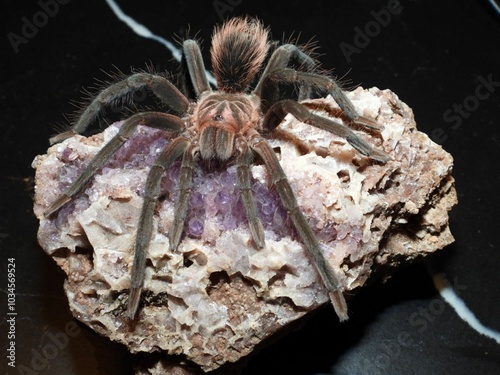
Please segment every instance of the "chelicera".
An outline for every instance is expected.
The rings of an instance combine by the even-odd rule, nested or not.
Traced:
[[[105,107],[144,87],[149,90],[176,114],[152,111],[136,113],[124,121],[117,135],[105,144],[80,175],[45,211],[46,216],[52,215],[76,196],[99,169],[131,136],[139,125],[165,130],[175,134],[151,168],[145,184],[144,197],[135,240],[130,292],[126,316],[133,320],[137,313],[145,276],[146,254],[151,239],[153,214],[159,196],[162,175],[176,160],[181,159],[178,196],[175,203],[174,220],[169,232],[170,249],[175,251],[181,242],[187,213],[194,168],[200,163],[236,163],[238,187],[253,241],[258,249],[266,246],[263,226],[259,219],[251,188],[251,164],[259,157],[267,169],[271,183],[275,188],[301,241],[311,256],[328,292],[337,314],[341,320],[347,319],[347,306],[336,274],[323,255],[318,240],[301,210],[277,156],[267,140],[273,137],[273,133],[287,114],[291,114],[300,121],[328,131],[344,138],[360,153],[378,162],[384,163],[390,159],[386,153],[373,147],[345,125],[310,112],[300,101],[315,93],[331,94],[346,116],[354,123],[376,130],[381,129],[374,120],[360,116],[334,79],[319,72],[318,63],[305,51],[293,44],[277,46],[268,40],[268,31],[258,20],[250,18],[233,18],[214,30],[210,58],[218,89],[213,90],[208,81],[199,45],[194,39],[183,41],[183,55],[189,79],[196,97],[191,101],[186,89],[177,87],[161,74],[143,72],[134,74],[115,83],[102,90],[83,111],[71,129],[52,138],[50,143],[56,143],[85,131]],[[293,100],[281,89],[284,84],[296,86],[296,96]]]

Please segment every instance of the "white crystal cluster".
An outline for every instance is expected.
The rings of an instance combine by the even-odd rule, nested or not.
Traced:
[[[200,164],[196,169],[184,239],[175,253],[169,251],[168,229],[173,220],[179,173],[178,163],[165,173],[162,182],[162,196],[155,211],[153,238],[149,249],[145,284],[138,319],[132,323],[124,317],[130,283],[130,271],[133,258],[132,248],[148,169],[169,141],[171,134],[141,126],[135,134],[96,175],[85,190],[52,217],[44,218],[43,212],[64,190],[97,152],[118,131],[119,123],[90,138],[76,136],[50,148],[47,154],[35,158],[36,178],[35,213],[40,220],[39,243],[67,274],[65,288],[74,316],[100,333],[127,345],[132,352],[164,351],[166,355],[182,355],[205,371],[213,370],[227,362],[233,362],[250,353],[257,344],[291,322],[328,301],[327,295],[310,257],[301,244],[269,180],[265,167],[258,162],[252,167],[253,191],[266,236],[266,247],[258,251],[252,242],[236,185],[235,165],[208,167]],[[358,89],[347,94],[360,113],[377,120],[384,128],[381,133],[356,132],[392,157],[385,165],[361,156],[343,139],[288,117],[270,141],[292,186],[300,206],[321,242],[326,257],[338,274],[344,290],[351,291],[363,286],[374,272],[407,262],[441,248],[453,241],[448,225],[448,212],[457,201],[453,184],[451,156],[416,129],[412,111],[390,91]],[[307,106],[320,115],[337,117],[336,121],[343,121],[335,101],[328,99],[308,101]]]

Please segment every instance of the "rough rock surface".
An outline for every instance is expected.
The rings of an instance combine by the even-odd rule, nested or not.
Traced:
[[[153,239],[149,251],[144,291],[137,321],[132,323],[124,317],[127,301],[133,255],[131,250],[142,200],[143,188],[149,166],[169,141],[169,133],[142,127],[94,178],[84,191],[52,217],[44,218],[43,211],[74,179],[90,159],[118,130],[119,122],[99,134],[88,138],[76,136],[50,148],[48,154],[35,158],[36,180],[35,212],[40,221],[38,239],[41,246],[67,274],[65,288],[74,316],[101,334],[125,344],[133,352],[163,351],[171,355],[181,355],[207,372],[249,354],[257,344],[291,322],[329,301],[313,262],[298,240],[273,189],[269,189],[266,169],[259,161],[252,169],[254,194],[266,235],[266,247],[258,251],[252,242],[237,190],[235,166],[207,169],[200,165],[196,170],[185,237],[177,252],[169,253],[167,231],[172,220],[179,166],[174,164],[162,180],[163,195],[155,213]],[[345,140],[287,117],[271,142],[297,196],[298,202],[321,242],[326,256],[338,274],[345,291],[351,291],[363,286],[375,274],[384,276],[389,269],[440,249],[453,241],[448,225],[448,212],[456,202],[452,173],[452,157],[426,135],[417,131],[412,111],[390,91],[358,89],[347,94],[360,113],[377,120],[384,128],[380,134],[357,131],[360,135],[388,153],[392,159],[385,164],[374,162],[356,152]],[[321,115],[337,117],[340,113],[335,101],[328,99],[308,101],[308,106]]]

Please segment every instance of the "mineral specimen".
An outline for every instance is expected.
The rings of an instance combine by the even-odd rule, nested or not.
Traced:
[[[149,249],[144,292],[137,320],[132,322],[124,317],[128,295],[133,243],[148,168],[170,140],[170,134],[141,126],[134,135],[95,176],[84,192],[52,217],[46,219],[42,213],[74,179],[96,153],[118,130],[120,123],[115,123],[100,134],[88,138],[76,136],[50,148],[47,155],[38,156],[33,163],[36,173],[35,212],[40,221],[38,239],[41,246],[67,274],[65,288],[73,315],[99,333],[126,345],[131,352],[163,352],[166,356],[178,354],[204,371],[213,370],[228,362],[234,362],[250,353],[258,343],[305,314],[328,302],[327,293],[309,256],[299,242],[275,191],[270,187],[265,167],[258,163],[252,167],[253,191],[266,236],[266,247],[259,251],[253,244],[237,189],[235,166],[197,166],[184,238],[177,252],[169,252],[167,231],[173,220],[173,205],[177,192],[179,164],[175,164],[162,179],[162,197],[155,212],[153,239]],[[448,212],[456,202],[452,173],[452,157],[416,128],[412,111],[390,91],[357,89],[347,94],[362,115],[376,119],[384,128],[381,133],[358,132],[393,158],[384,164],[374,162],[358,153],[343,139],[287,117],[271,142],[295,192],[300,206],[321,242],[327,258],[340,277],[344,291],[354,291],[367,283],[372,276],[442,248],[453,241],[448,225]],[[319,114],[345,121],[336,103],[328,98],[306,101],[307,106]]]

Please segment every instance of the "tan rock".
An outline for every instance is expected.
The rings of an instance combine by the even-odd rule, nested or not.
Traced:
[[[163,182],[166,196],[159,203],[155,214],[153,239],[149,251],[144,292],[137,321],[131,322],[124,317],[130,284],[131,250],[142,200],[141,196],[149,165],[165,144],[162,131],[141,128],[126,148],[98,173],[85,191],[48,220],[42,212],[61,192],[105,142],[116,134],[118,123],[90,139],[76,136],[50,148],[48,154],[35,158],[36,178],[35,212],[40,221],[39,243],[67,274],[65,288],[74,316],[99,333],[126,345],[131,352],[163,351],[167,355],[181,355],[207,372],[249,354],[259,342],[329,300],[315,267],[281,211],[275,191],[268,192],[268,175],[262,164],[252,167],[255,191],[261,191],[272,210],[265,225],[266,247],[260,251],[254,247],[244,216],[238,214],[238,193],[231,181],[235,167],[212,171],[198,167],[194,190],[204,198],[205,209],[190,216],[203,222],[203,232],[200,236],[187,235],[176,253],[169,253],[167,231],[172,220],[176,170],[169,171]],[[381,134],[357,132],[391,156],[392,160],[382,165],[358,154],[345,140],[287,117],[270,143],[277,152],[302,209],[322,243],[326,257],[337,272],[345,291],[352,291],[363,286],[373,276],[442,248],[453,241],[448,225],[448,212],[456,202],[452,171],[453,158],[416,128],[412,112],[393,92],[359,88],[348,95],[360,113],[376,119],[384,128]],[[325,116],[339,115],[338,106],[331,98],[308,101],[308,107]],[[222,213],[214,202],[218,191],[226,187],[234,205],[229,213]],[[143,149],[148,145],[142,154],[132,148]]]

